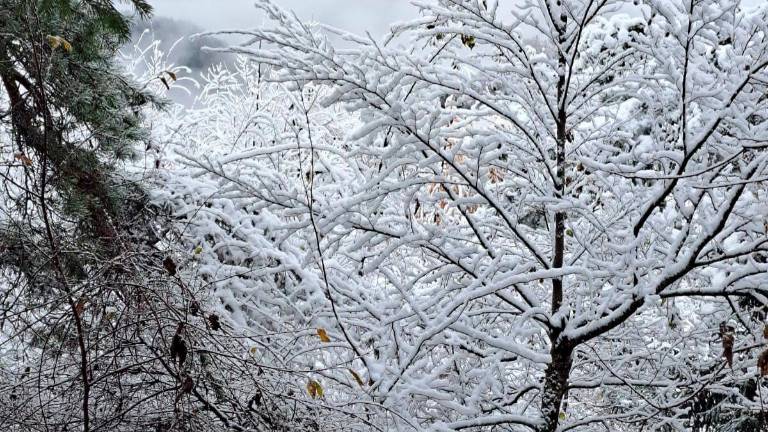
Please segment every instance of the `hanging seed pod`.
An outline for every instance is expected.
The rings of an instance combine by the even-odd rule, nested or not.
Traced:
[[[182,334],[184,326],[183,323],[179,323],[176,333],[173,337],[171,343],[170,347],[170,351],[172,359],[176,360],[178,359],[179,368],[182,368],[187,356],[188,351],[186,343],[183,338]]]
[[[184,379],[182,383],[181,390],[185,393],[191,393],[194,387],[194,381],[191,376],[187,375]]]
[[[218,315],[214,314],[210,314],[208,318],[210,326],[212,330],[216,331],[221,329],[221,325],[220,322]]]
[[[175,263],[173,259],[169,256],[163,260],[163,266],[166,270],[171,276],[175,276],[177,271],[177,268]]]

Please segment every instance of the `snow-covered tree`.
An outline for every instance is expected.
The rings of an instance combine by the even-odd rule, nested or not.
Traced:
[[[316,260],[318,237],[315,217],[320,217],[320,208],[343,198],[354,185],[364,183],[342,138],[357,120],[339,108],[324,108],[318,103],[328,89],[306,85],[300,92],[266,81],[270,73],[242,56],[228,66],[216,66],[203,75],[200,93],[191,107],[158,114],[154,132],[157,137],[156,162],[157,183],[152,200],[170,211],[175,221],[169,239],[182,259],[179,264],[192,297],[203,313],[188,317],[190,325],[207,328],[213,315],[221,328],[194,348],[218,358],[216,403],[249,407],[236,415],[241,426],[279,430],[383,430],[380,421],[389,414],[365,397],[362,370],[352,362],[359,355],[350,349],[349,335],[335,331],[342,311],[334,307],[339,300],[326,287],[321,266],[333,269],[340,264]]]
[[[184,135],[185,158],[200,170],[166,192],[168,198],[187,219],[202,253],[196,268],[213,283],[231,324],[266,334],[319,326],[338,347],[332,368],[350,367],[363,384],[358,390],[340,379],[324,387],[339,400],[387,408],[389,428],[449,430],[687,430],[702,427],[716,410],[725,430],[747,429],[764,420],[761,375],[768,372],[763,329],[766,301],[766,175],[768,31],[766,9],[744,10],[737,1],[641,0],[540,0],[513,4],[489,0],[417,0],[421,18],[395,27],[385,42],[304,23],[265,0],[257,4],[273,21],[265,28],[241,32],[249,41],[228,49],[268,68],[271,93],[244,106],[212,92],[208,96],[215,110],[238,112],[235,116],[195,119],[201,141],[216,140],[220,154],[192,154],[195,147]],[[356,115],[361,123],[342,140],[346,125],[337,105]],[[261,116],[264,105],[283,98],[277,115]],[[338,34],[352,47],[335,49],[325,35]]]

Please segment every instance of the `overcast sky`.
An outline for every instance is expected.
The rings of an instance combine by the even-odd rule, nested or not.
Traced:
[[[302,18],[321,22],[360,34],[369,29],[376,36],[386,33],[390,23],[407,19],[416,16],[415,8],[406,0],[274,0],[276,4],[295,11]],[[253,5],[255,0],[151,0],[156,16],[166,16],[191,21],[208,30],[254,28],[261,23],[262,19]]]
[[[361,35],[369,30],[376,38],[386,33],[392,23],[407,20],[417,16],[417,9],[407,0],[272,0],[278,5],[294,11],[303,19],[320,22]],[[262,15],[254,6],[255,0],[149,0],[155,10],[155,16],[162,16],[191,22],[206,30],[246,29],[258,27],[265,21]],[[743,0],[743,5],[749,7],[758,5],[768,0]],[[517,0],[499,0],[502,9],[512,6]]]
[[[272,0],[277,4],[295,11],[301,18],[321,22],[362,35],[367,29],[376,36],[384,35],[391,23],[408,19],[416,15],[416,10],[408,0]],[[255,0],[149,0],[155,9],[156,15],[191,21],[208,30],[253,28],[261,23],[262,19],[253,6]],[[767,0],[745,0],[743,5],[754,6]],[[506,3],[512,4],[515,0],[506,0]],[[500,0],[503,6],[505,0]]]

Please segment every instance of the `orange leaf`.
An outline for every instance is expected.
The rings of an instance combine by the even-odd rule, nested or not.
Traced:
[[[317,333],[321,341],[325,343],[331,342],[331,340],[328,335],[325,329],[321,328],[317,328]]]

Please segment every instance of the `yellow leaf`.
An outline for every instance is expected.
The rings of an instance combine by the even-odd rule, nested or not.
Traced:
[[[317,328],[317,333],[321,341],[326,343],[331,342],[331,340],[328,335],[325,329],[321,328]]]
[[[48,42],[52,49],[56,49],[61,47],[68,53],[72,51],[72,44],[62,37],[58,36],[48,35],[47,38]]]
[[[257,347],[255,346],[253,347],[251,347],[249,351],[252,354],[256,354],[257,350]]]
[[[202,246],[197,246],[194,251],[195,254],[198,255],[201,253],[202,253],[203,249]]]
[[[348,369],[350,373],[361,388],[362,386],[363,388],[364,384],[361,378],[357,372],[350,368],[348,368]]]
[[[322,398],[323,394],[323,389],[321,385],[316,381],[310,378],[307,384],[307,392],[313,399],[318,398]]]
[[[61,44],[61,39],[57,36],[48,35],[47,38],[48,42],[52,49],[54,49],[58,48]]]

